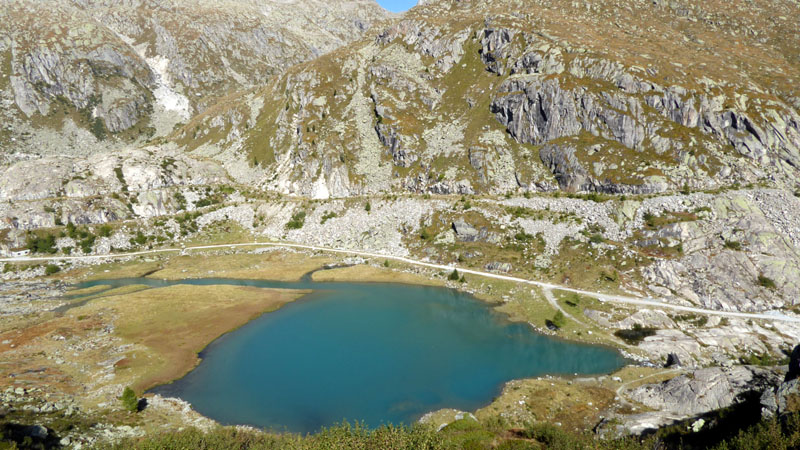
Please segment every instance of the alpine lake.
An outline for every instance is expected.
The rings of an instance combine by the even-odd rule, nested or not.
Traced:
[[[311,433],[344,420],[361,422],[369,426],[412,423],[428,412],[444,408],[472,411],[491,402],[509,380],[546,375],[585,375],[609,373],[626,364],[625,358],[613,348],[572,342],[539,334],[527,324],[512,322],[482,301],[453,289],[401,284],[371,283],[321,283],[308,277],[296,282],[212,278],[169,281],[146,278],[131,278],[86,282],[74,286],[79,289],[102,285],[109,289],[136,284],[156,288],[180,284],[201,285],[232,285],[313,291],[299,300],[258,318],[210,343],[200,354],[203,362],[182,378],[150,391],[188,401],[199,412],[225,425],[241,424],[277,431]]]

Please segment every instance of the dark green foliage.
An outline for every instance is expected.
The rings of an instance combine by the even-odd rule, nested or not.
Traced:
[[[605,242],[605,240],[601,234],[597,233],[593,234],[590,238],[590,242],[594,244],[600,244],[604,242]]]
[[[776,289],[777,285],[776,285],[775,281],[761,274],[760,276],[759,274],[757,281],[759,285],[765,288],[772,289]]]
[[[140,231],[137,231],[137,233],[135,237],[131,238],[130,242],[134,245],[138,245],[140,246],[145,245],[148,241],[148,237],[142,233],[141,229]]]
[[[721,443],[713,448],[716,450],[779,450],[796,449],[800,448],[800,417],[796,414],[786,418],[781,424],[776,418],[764,420],[746,429],[740,431],[736,436]]]
[[[558,310],[560,311],[557,311],[552,320],[553,325],[554,325],[559,328],[563,328],[566,324],[566,318],[562,311]]]
[[[27,238],[27,243],[26,248],[30,250],[33,253],[40,253],[55,254],[57,250],[55,241],[56,239],[55,235],[48,234],[44,236],[39,236],[31,233]]]
[[[117,449],[154,450],[188,449],[209,450],[237,449],[243,450],[292,449],[302,450],[343,449],[362,449],[366,450],[401,449],[440,450],[448,449],[561,450],[667,450],[688,449],[695,450],[711,448],[717,450],[784,450],[800,448],[800,428],[797,416],[790,416],[781,421],[775,419],[751,420],[736,412],[721,410],[718,416],[727,418],[719,423],[714,418],[706,422],[718,424],[701,433],[692,433],[686,424],[661,430],[654,436],[642,439],[633,437],[599,439],[594,433],[569,431],[553,424],[541,422],[527,425],[522,429],[510,430],[502,420],[482,422],[469,419],[463,419],[452,423],[438,432],[432,427],[418,424],[408,427],[385,426],[375,429],[344,423],[304,437],[290,434],[277,435],[230,427],[220,427],[206,433],[193,428],[149,436],[144,438],[129,438],[115,444],[105,444],[99,448]]]
[[[292,216],[291,220],[287,223],[286,228],[289,229],[301,229],[304,225],[305,220],[306,216],[306,212],[304,210],[296,213]]]
[[[92,122],[90,126],[90,130],[97,140],[102,141],[106,139],[107,132],[105,124],[101,118],[97,117]]]
[[[48,264],[45,268],[45,273],[47,276],[52,275],[59,272],[61,270],[59,266],[54,264]]]
[[[96,238],[93,234],[88,234],[79,241],[79,245],[83,253],[87,254],[92,252],[93,248]]]
[[[331,212],[326,213],[322,216],[321,220],[321,224],[323,225],[330,219],[337,217],[337,215],[336,213],[331,211]]]
[[[66,224],[66,229],[67,235],[71,238],[75,239],[78,237],[77,230],[76,226],[72,223],[70,222]]]
[[[384,267],[388,268],[390,265],[390,264],[389,260],[385,260],[383,264]]]
[[[655,217],[652,213],[648,212],[644,213],[643,218],[645,222],[646,225],[651,228],[655,226]]]
[[[742,246],[740,242],[736,241],[730,241],[726,240],[724,244],[725,248],[738,251],[741,250]]]
[[[181,228],[181,235],[185,236],[191,233],[198,231],[198,226],[195,220],[202,214],[198,212],[188,212],[173,218],[177,221]]]
[[[745,357],[740,358],[740,362],[747,365],[768,366],[787,365],[789,362],[789,356],[786,355],[782,358],[778,358],[768,353],[764,353],[760,354],[750,354]]]
[[[118,166],[113,169],[118,180],[122,185],[122,191],[127,193],[128,187],[124,177],[123,172],[121,167]]]
[[[174,195],[175,200],[177,203],[178,209],[181,210],[185,209],[186,207],[187,202],[184,195],[180,192],[176,192]]]
[[[451,273],[448,278],[451,281],[458,281],[460,277],[459,273],[458,273],[457,269],[454,269]]]
[[[598,203],[602,203],[610,200],[613,197],[595,192],[592,192],[587,194],[579,194],[571,193],[567,194],[567,198],[580,199],[590,201]]]
[[[121,399],[124,408],[131,412],[138,412],[138,399],[134,391],[130,387],[126,387],[123,392]]]
[[[194,205],[198,208],[203,208],[214,204],[217,202],[211,197],[205,197],[205,198],[198,200]]]
[[[686,314],[681,315],[674,316],[676,321],[681,321],[688,322],[699,328],[705,326],[708,321],[708,316],[704,315]]]
[[[109,225],[106,224],[99,227],[98,231],[98,235],[102,237],[110,237],[113,231],[113,228]]]
[[[535,236],[531,234],[527,233],[523,231],[516,234],[515,237],[516,240],[521,243],[526,243],[534,240]]]
[[[370,212],[371,210],[371,205],[369,201],[367,201],[364,208],[366,212]]]
[[[639,324],[634,324],[633,328],[628,330],[618,330],[613,334],[631,345],[638,345],[645,338],[656,334],[656,329],[651,327],[643,327]]]

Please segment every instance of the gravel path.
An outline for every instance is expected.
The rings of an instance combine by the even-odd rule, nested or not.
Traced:
[[[82,256],[40,257],[0,258],[0,262],[59,261],[81,260],[86,261],[118,258],[151,254],[184,252],[194,250],[246,247],[284,247],[376,258],[388,259],[402,262],[413,265],[448,271],[456,269],[461,273],[537,286],[546,290],[555,289],[571,292],[596,298],[601,301],[638,305],[717,316],[800,323],[800,317],[789,316],[777,311],[765,313],[752,313],[714,310],[670,304],[654,298],[622,296],[586,291],[548,283],[493,273],[463,268],[453,265],[442,265],[396,256],[378,253],[364,252],[281,242],[255,243],[228,244],[188,247],[180,249],[173,248],[116,254]]]

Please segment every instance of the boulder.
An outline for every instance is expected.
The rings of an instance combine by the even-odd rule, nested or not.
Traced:
[[[796,378],[790,381],[782,383],[776,388],[766,390],[761,396],[760,401],[762,408],[762,417],[769,417],[780,416],[788,413],[800,411],[800,379]]]
[[[729,368],[715,367],[705,368],[681,375],[661,383],[645,385],[630,391],[629,398],[656,410],[686,417],[692,416],[727,407],[740,402],[749,394],[763,392],[776,384],[779,379],[776,373],[768,369],[751,366],[736,366]]]
[[[484,227],[479,230],[462,219],[457,219],[452,223],[452,227],[456,234],[457,240],[464,242],[470,242],[485,241],[488,236],[488,232],[485,227]]]
[[[496,262],[491,262],[484,267],[490,271],[500,272],[507,273],[512,270],[512,266],[510,263]]]
[[[787,373],[783,382],[787,382],[796,379],[800,376],[800,345],[796,345],[792,352],[791,351],[790,360]]]
[[[682,365],[680,360],[678,356],[674,353],[669,353],[667,357],[667,361],[666,362],[665,367],[669,368],[670,367],[678,367]]]

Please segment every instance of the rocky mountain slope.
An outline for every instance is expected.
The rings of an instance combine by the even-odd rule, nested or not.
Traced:
[[[85,155],[101,150],[143,141],[170,133],[175,125],[186,121],[225,95],[265,83],[269,77],[294,64],[312,59],[362,36],[374,24],[389,15],[372,0],[309,1],[201,0],[3,0],[0,4],[0,100],[3,106],[3,125],[0,131],[0,164],[20,159],[24,155]]]
[[[308,63],[293,67],[259,91],[228,100],[191,121],[175,135],[187,149],[225,162],[247,160],[254,170],[238,175],[263,187],[293,194],[322,198],[388,191],[447,193],[500,193],[519,190],[595,191],[613,193],[652,193],[685,188],[702,189],[761,182],[793,188],[800,163],[800,49],[798,3],[785,0],[713,2],[604,0],[587,2],[487,1],[442,1],[427,1],[398,20],[355,43]]]

